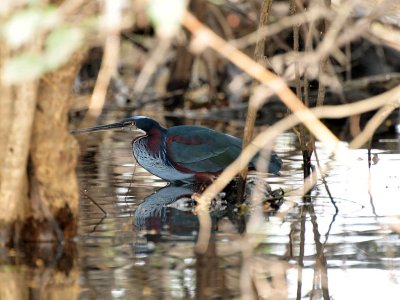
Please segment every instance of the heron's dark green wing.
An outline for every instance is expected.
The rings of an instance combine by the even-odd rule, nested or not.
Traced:
[[[194,126],[177,126],[168,129],[167,140],[167,155],[172,163],[179,167],[184,168],[193,172],[220,172],[240,155],[242,141],[238,138],[215,131],[204,127]]]

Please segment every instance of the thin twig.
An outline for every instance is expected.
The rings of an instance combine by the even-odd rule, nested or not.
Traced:
[[[209,47],[267,86],[277,94],[284,104],[292,110],[294,114],[278,122],[267,130],[258,135],[249,146],[244,149],[238,159],[227,168],[223,172],[212,185],[208,187],[198,199],[199,204],[197,208],[200,223],[199,242],[205,250],[209,240],[211,227],[208,204],[230,181],[239,171],[245,167],[256,153],[279,134],[291,128],[302,121],[312,133],[327,146],[329,153],[335,152],[339,144],[339,140],[318,120],[316,116],[334,118],[367,111],[378,108],[389,101],[394,102],[393,96],[400,97],[400,86],[383,94],[361,102],[332,107],[325,106],[310,110],[300,101],[283,80],[226,42],[196,19],[191,13],[185,12],[182,19],[182,23],[195,37],[192,46],[198,51]],[[331,27],[324,41],[320,46],[318,53],[314,57],[324,57],[327,53],[329,47],[334,41],[348,16],[348,10],[341,14],[339,23],[336,28]],[[313,185],[310,179],[310,183],[305,186],[303,192]]]
[[[340,32],[345,25],[353,9],[355,2],[349,1],[341,4],[339,13],[335,16],[335,22],[332,22],[329,28],[326,33],[324,38],[321,43],[317,46],[316,52],[321,58],[325,58],[329,53],[332,53],[332,49],[337,49],[337,38]],[[346,33],[347,35],[347,30]]]
[[[387,26],[379,22],[373,22],[375,23],[371,24],[369,33],[371,33],[374,37],[379,39],[382,42],[391,47],[400,51],[400,31],[398,28]]]
[[[133,89],[135,95],[141,95],[144,91],[151,78],[155,73],[158,67],[164,59],[165,61],[166,53],[170,47],[172,42],[171,38],[161,38],[149,57],[141,71],[137,79]]]
[[[399,107],[400,103],[398,102],[396,103],[391,103],[380,108],[376,114],[370,119],[362,132],[357,135],[349,145],[350,148],[358,148],[362,146],[372,137],[376,130],[386,119],[393,111]]]
[[[280,77],[266,69],[233,46],[229,44],[200,22],[190,13],[186,12],[182,18],[182,22],[185,27],[192,32],[195,37],[196,45],[200,47],[208,46],[235,64],[254,78],[266,85],[274,91],[285,105],[299,116],[301,120],[316,137],[320,140],[333,152],[339,141],[335,135],[319,120],[309,110],[296,96]]]
[[[103,222],[107,217],[107,215],[104,215],[95,225],[93,228],[88,234],[89,236],[92,233],[96,232],[97,229]]]
[[[103,57],[101,67],[96,82],[89,106],[87,114],[82,126],[86,127],[98,117],[102,111],[106,98],[108,86],[111,79],[116,70],[119,56],[120,44],[120,34],[122,19],[122,1],[105,1],[103,16],[103,22],[107,35],[105,40]]]
[[[260,17],[259,24],[257,31],[257,39],[255,47],[254,56],[255,61],[265,66],[265,53],[264,55],[265,50],[266,36],[262,34],[262,28],[268,24],[268,18],[272,3],[272,0],[263,0],[261,7]]]
[[[217,35],[193,16],[190,12],[186,11],[183,16],[181,22],[194,35],[196,44],[196,51],[205,47],[210,47],[221,55],[229,60],[274,91],[280,98],[291,110],[295,112],[311,131],[333,151],[336,147],[339,141],[328,128],[318,120],[296,96],[284,82],[283,80],[241,52]],[[211,199],[215,197],[220,190],[215,189],[213,193],[206,194],[205,192],[201,195],[199,203],[196,209],[201,224],[200,229],[197,246],[197,251],[206,251],[210,235],[211,223],[208,208]],[[254,154],[247,156],[247,164],[239,164],[241,170],[245,168],[250,160]],[[225,187],[230,181],[224,182],[222,176],[216,180],[222,182]],[[214,188],[216,184],[212,184],[206,191]],[[234,176],[239,173],[235,172]]]
[[[255,103],[259,102],[255,97],[260,97],[265,98],[261,95],[258,95],[261,91],[256,89],[252,97],[250,98],[248,108],[244,130],[242,148],[245,148],[250,142],[253,136],[255,122],[256,120],[257,112],[260,106]],[[254,56],[254,60],[265,67],[266,63],[265,49],[266,37],[259,36],[256,43],[255,47]],[[272,0],[263,0],[261,7],[260,17],[259,24],[257,32],[261,31],[261,28],[268,23],[268,18],[272,3]],[[248,172],[247,165],[241,172],[239,176],[238,187],[237,204],[241,203],[245,193],[245,189],[246,179]]]
[[[134,166],[134,168],[132,174],[131,180],[130,180],[127,193],[126,192],[124,199],[126,209],[127,208],[129,208],[129,206],[127,202],[127,198],[132,187],[132,186],[134,179],[136,171],[137,165],[136,163]],[[131,213],[130,211],[130,217],[131,215],[132,211]]]
[[[214,192],[210,193],[216,186],[221,184],[226,181],[228,184],[240,170],[242,165],[247,165],[253,156],[262,148],[277,136],[279,133],[284,132],[300,122],[300,118],[296,115],[292,114],[278,122],[256,136],[248,147],[246,147],[239,157],[227,168],[224,171],[213,184],[206,189],[203,194],[205,196],[204,200],[208,199],[210,200],[215,197],[217,193],[221,191],[223,187],[214,195]],[[343,118],[353,114],[358,114],[377,109],[378,108],[386,104],[394,103],[399,104],[400,90],[400,86],[399,86],[391,90],[380,95],[353,103],[333,106],[322,106],[311,109],[311,110],[317,117],[324,118]]]
[[[244,130],[243,140],[242,147],[243,149],[250,143],[253,136],[254,126],[259,105],[257,105],[258,99],[254,99],[257,97],[261,97],[264,98],[264,96],[260,94],[260,90],[266,90],[264,89],[256,89],[249,101],[248,109],[246,119]],[[245,166],[242,170],[239,175],[238,187],[237,204],[242,203],[244,197],[245,191],[245,187],[246,179],[248,172],[248,166]]]
[[[247,146],[236,160],[223,171],[219,177],[215,180],[213,184],[209,186],[197,200],[203,209],[208,208],[208,204],[240,171],[243,167],[247,165],[255,154],[266,145],[276,138],[277,135],[288,130],[300,122],[300,118],[299,113],[290,115],[275,124],[259,134],[253,139],[252,143]],[[380,95],[354,103],[334,106],[323,106],[311,109],[315,116],[322,118],[343,118],[352,114],[362,113],[379,108],[381,106],[390,103],[398,103],[400,95],[400,86]],[[199,210],[199,216],[201,225],[204,218],[209,218],[208,210]],[[310,182],[305,185],[304,190],[307,190],[313,186],[313,182]],[[207,230],[202,237],[202,242],[206,241]],[[204,229],[200,226],[200,231]]]
[[[308,22],[315,21],[319,19],[325,18],[332,19],[334,15],[331,11],[318,7],[316,8],[312,8],[306,12],[287,17],[283,17],[278,21],[272,24],[265,26],[250,34],[244,36],[238,39],[231,41],[237,48],[242,49],[247,47],[257,42],[258,39],[262,37],[266,37],[274,35],[284,30],[293,26]]]

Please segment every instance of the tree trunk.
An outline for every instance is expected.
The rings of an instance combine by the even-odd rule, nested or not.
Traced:
[[[7,244],[11,245],[23,241],[49,241],[65,239],[69,239],[76,234],[76,228],[78,211],[79,193],[75,171],[79,146],[69,134],[67,116],[72,97],[72,83],[84,55],[80,55],[62,68],[45,76],[39,81],[28,82],[17,86],[10,86],[0,81],[1,92],[0,128],[0,244]],[[0,66],[10,57],[10,53],[3,50],[0,57]]]
[[[37,81],[28,82],[17,86],[11,86],[0,80],[0,103],[1,107],[0,112],[0,144],[2,145],[0,149],[0,213],[0,245],[4,244],[10,240],[13,236],[14,227],[17,221],[24,218],[28,207],[27,180],[27,169],[30,139],[36,104]],[[0,54],[0,68],[4,63],[10,57],[11,53],[8,49],[3,49]]]
[[[78,144],[68,131],[68,113],[72,100],[72,84],[82,60],[82,55],[56,72],[46,75],[40,82],[38,92],[38,99],[31,143],[29,176],[30,194],[33,215],[25,224],[22,239],[26,240],[51,239],[57,238],[69,239],[76,234],[76,224],[78,212],[79,196],[79,190],[75,171],[77,162],[78,150]],[[28,230],[33,226],[37,227],[37,231]],[[49,234],[43,234],[42,230],[46,231],[50,230]],[[57,223],[59,228],[54,228]],[[58,235],[61,232],[63,236]]]

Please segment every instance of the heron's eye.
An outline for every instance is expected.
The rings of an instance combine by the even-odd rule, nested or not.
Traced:
[[[128,120],[124,122],[124,127],[130,127],[135,126],[135,122],[133,121]]]

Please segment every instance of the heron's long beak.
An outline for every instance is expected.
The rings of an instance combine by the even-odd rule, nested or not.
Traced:
[[[75,135],[76,134],[92,132],[96,131],[100,131],[118,128],[122,128],[131,126],[134,127],[134,122],[132,121],[123,121],[121,122],[113,123],[105,125],[101,125],[87,128],[77,129],[72,131],[71,133]]]

